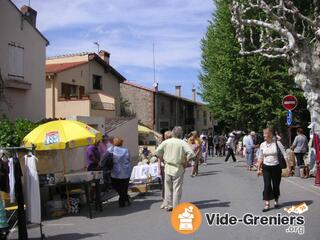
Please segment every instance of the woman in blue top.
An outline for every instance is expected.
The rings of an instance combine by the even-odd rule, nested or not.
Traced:
[[[125,207],[126,203],[130,206],[130,203],[128,193],[129,180],[131,175],[132,167],[131,169],[130,157],[129,152],[127,148],[122,147],[124,141],[120,138],[114,138],[113,141],[114,147],[110,149],[112,158],[113,158],[113,164],[111,172],[111,179],[113,188],[116,190],[119,195],[119,207]]]

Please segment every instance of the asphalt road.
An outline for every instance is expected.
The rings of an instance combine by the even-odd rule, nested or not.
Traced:
[[[320,240],[320,188],[313,186],[314,179],[283,178],[281,185],[281,195],[280,199],[281,209],[272,209],[267,215],[287,214],[282,208],[303,202],[307,203],[310,210],[303,214],[305,219],[304,234],[292,233],[286,233],[287,226],[247,226],[240,224],[233,226],[208,226],[204,213],[228,213],[240,218],[247,213],[262,215],[263,202],[262,197],[263,182],[261,177],[257,178],[254,172],[248,172],[245,167],[245,163],[241,161],[234,163],[224,163],[222,158],[210,158],[207,166],[200,166],[199,176],[193,178],[189,177],[190,169],[188,169],[185,175],[182,202],[192,202],[202,211],[202,224],[199,230],[191,235],[180,235],[173,230],[170,223],[170,213],[160,209],[161,201],[159,190],[155,190],[143,196],[141,195],[135,196],[130,207],[119,209],[116,201],[112,201],[105,206],[103,213],[95,213],[95,218],[91,220],[84,216],[72,216],[44,222],[44,232],[49,240],[101,239],[116,240],[122,240],[126,239],[135,240],[149,239],[156,240],[197,239],[201,240],[224,239],[263,239],[270,240],[297,239]],[[29,230],[30,239],[38,239],[39,233],[38,229]]]

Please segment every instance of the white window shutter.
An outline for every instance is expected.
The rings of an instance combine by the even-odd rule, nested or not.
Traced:
[[[24,77],[24,50],[22,47],[18,47],[11,44],[8,45],[9,49],[9,71],[9,75],[20,77]]]
[[[23,71],[23,56],[24,58],[23,53],[24,53],[23,50],[25,49],[18,47],[16,47],[16,75],[19,76],[24,76]]]
[[[9,45],[9,72],[8,70],[9,75],[14,75],[15,72],[14,67],[14,61],[15,51],[15,47],[11,45]]]

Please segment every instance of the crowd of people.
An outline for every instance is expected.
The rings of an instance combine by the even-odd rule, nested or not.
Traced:
[[[161,208],[170,211],[178,205],[181,199],[183,182],[186,167],[191,167],[191,177],[198,176],[199,164],[206,165],[208,156],[223,157],[225,162],[229,162],[230,156],[235,163],[237,161],[236,155],[241,154],[245,157],[246,163],[249,171],[256,170],[258,176],[263,176],[264,183],[263,196],[265,203],[264,212],[270,210],[270,201],[274,200],[274,206],[278,208],[279,202],[281,177],[283,173],[284,168],[289,169],[291,165],[289,162],[289,151],[294,152],[299,170],[300,176],[304,179],[307,175],[307,171],[304,161],[304,157],[308,149],[308,141],[301,128],[297,128],[297,135],[292,145],[287,151],[281,141],[281,137],[270,128],[263,129],[263,140],[253,131],[248,131],[243,137],[243,132],[232,131],[227,137],[223,134],[219,135],[206,135],[202,134],[199,136],[197,132],[193,131],[187,135],[183,135],[183,129],[177,125],[170,131],[165,131],[163,140],[157,148],[152,158],[158,162],[159,175],[161,179],[163,204],[161,204]],[[102,170],[106,189],[111,186],[116,190],[119,195],[119,207],[123,207],[131,205],[128,193],[129,181],[132,169],[130,155],[128,149],[123,146],[123,140],[120,138],[115,138],[104,135],[102,140],[87,148],[87,152],[86,162],[88,171]],[[145,147],[141,153],[147,157],[152,153]],[[286,162],[283,167],[282,161]]]
[[[297,160],[301,178],[307,178],[307,168],[304,161],[304,157],[308,149],[308,141],[301,128],[297,128],[297,135],[292,145],[286,151],[280,135],[271,128],[267,128],[263,130],[263,136],[259,136],[253,131],[248,131],[243,137],[243,132],[232,131],[227,137],[223,134],[214,136],[210,135],[206,136],[202,134],[199,138],[197,132],[192,132],[182,140],[180,140],[182,129],[179,127],[175,127],[172,133],[166,132],[173,140],[166,139],[157,149],[156,154],[159,158],[159,165],[164,166],[164,180],[165,190],[163,203],[160,207],[170,211],[177,205],[181,199],[184,170],[191,162],[191,177],[197,176],[199,164],[206,165],[207,157],[212,156],[220,157],[225,156],[225,162],[229,162],[230,156],[235,163],[237,161],[236,154],[244,156],[249,171],[255,170],[258,176],[263,176],[264,185],[263,194],[263,199],[265,202],[264,213],[270,209],[270,201],[274,199],[274,208],[279,207],[280,185],[283,172],[289,169],[293,166],[289,161],[288,153],[293,152]]]

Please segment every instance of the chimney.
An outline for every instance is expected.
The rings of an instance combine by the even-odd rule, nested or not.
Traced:
[[[192,88],[192,99],[195,103],[196,101],[196,89],[194,88]]]
[[[25,19],[34,27],[36,27],[36,23],[37,11],[36,11],[30,7],[25,5],[21,7],[21,11]]]
[[[175,85],[176,95],[176,96],[181,97],[181,87],[182,86],[178,85],[176,87]]]
[[[100,58],[104,60],[107,64],[110,64],[110,53],[106,51],[102,50],[100,50],[99,53]]]

